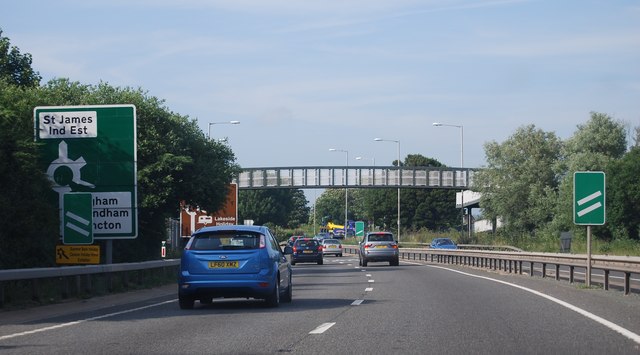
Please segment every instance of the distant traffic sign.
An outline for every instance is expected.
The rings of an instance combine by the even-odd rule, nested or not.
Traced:
[[[584,171],[574,173],[574,188],[573,213],[574,223],[578,225],[601,225],[605,224],[606,214],[606,194],[605,173],[600,171]]]

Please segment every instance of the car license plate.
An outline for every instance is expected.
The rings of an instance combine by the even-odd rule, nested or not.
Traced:
[[[238,261],[209,261],[208,265],[210,269],[225,268],[237,268],[240,266],[239,265]]]
[[[311,250],[304,250],[303,253],[308,254],[313,253],[313,251]]]
[[[333,245],[329,245],[328,248],[335,249],[333,248],[337,248],[337,246]]]
[[[374,248],[387,248],[387,246],[385,245],[379,245]]]

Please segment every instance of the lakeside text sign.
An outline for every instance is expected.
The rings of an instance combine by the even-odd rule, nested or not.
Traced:
[[[65,212],[64,195],[74,193],[91,193],[91,198],[87,199],[86,206],[76,206],[80,211],[85,208],[90,210],[93,239],[128,239],[137,237],[137,168],[136,111],[134,105],[103,105],[101,106],[72,106],[38,107],[34,108],[34,119],[35,141],[41,143],[41,164],[52,184],[50,199],[59,206],[61,225],[60,232],[66,244],[83,244],[76,241],[66,242],[63,223]]]

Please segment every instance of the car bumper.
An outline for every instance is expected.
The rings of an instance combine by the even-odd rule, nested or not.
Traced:
[[[264,298],[272,293],[274,289],[276,280],[270,275],[258,274],[236,275],[216,275],[215,279],[207,275],[191,275],[183,272],[178,283],[178,292],[180,296],[185,296],[197,299],[203,298],[236,297]]]

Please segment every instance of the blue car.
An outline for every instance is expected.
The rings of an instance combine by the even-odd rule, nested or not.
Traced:
[[[437,249],[458,249],[457,245],[449,238],[437,238],[433,239],[430,245],[430,248]]]
[[[183,309],[192,309],[196,300],[203,304],[211,303],[214,298],[249,298],[264,299],[267,306],[276,307],[282,302],[292,302],[292,267],[268,227],[259,226],[231,225],[225,226],[206,227],[199,230],[192,235],[182,254],[178,286],[179,307]]]

